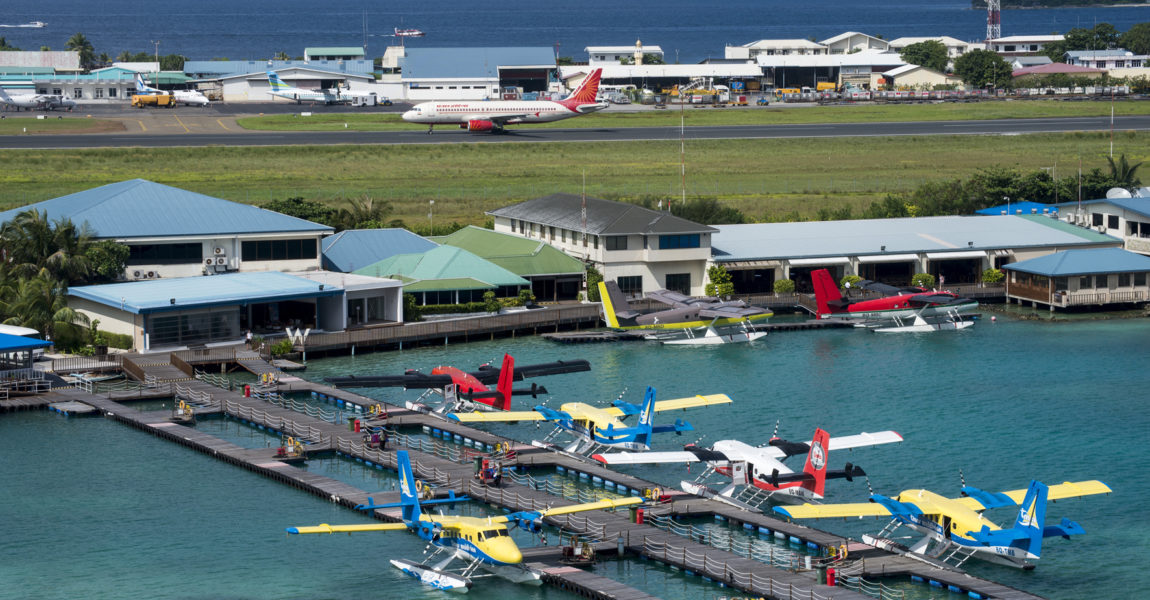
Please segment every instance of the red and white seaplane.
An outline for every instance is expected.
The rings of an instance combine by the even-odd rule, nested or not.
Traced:
[[[417,401],[407,403],[416,409],[432,394],[443,395],[444,401],[434,408],[423,406],[426,410],[442,414],[455,412],[486,411],[507,411],[511,409],[511,397],[517,395],[536,397],[548,393],[546,388],[533,383],[529,388],[513,389],[512,383],[529,377],[590,371],[590,363],[582,359],[519,366],[516,370],[513,357],[505,353],[501,368],[495,368],[488,364],[481,365],[475,372],[466,372],[453,366],[440,366],[433,368],[430,375],[413,369],[408,370],[401,376],[349,376],[325,378],[326,382],[337,387],[402,387],[406,389],[428,389]],[[494,383],[497,387],[493,390],[487,386]]]
[[[878,328],[874,331],[925,331],[939,329],[955,329],[970,325],[972,321],[964,321],[959,315],[978,306],[977,301],[961,297],[950,291],[933,291],[917,287],[899,287],[867,280],[856,282],[853,287],[880,293],[883,297],[853,302],[844,299],[837,284],[825,268],[811,272],[817,307],[816,319],[832,317],[838,318],[857,319],[861,326],[870,326],[876,323],[889,323],[894,326]],[[934,326],[942,324],[964,324],[953,326]]]
[[[685,446],[683,451],[663,452],[595,454],[592,458],[608,465],[706,462],[708,467],[693,481],[681,481],[681,488],[689,493],[726,502],[750,510],[755,510],[769,499],[796,504],[823,499],[826,480],[842,478],[851,481],[857,476],[865,476],[863,469],[850,463],[840,470],[827,470],[829,451],[900,442],[904,439],[895,431],[886,431],[831,438],[828,432],[819,428],[809,443],[792,442],[774,436],[765,446],[756,447],[737,440],[720,440],[709,449],[692,444]],[[802,471],[797,473],[782,462],[789,457],[806,453],[807,458]],[[732,481],[717,491],[707,484],[707,480],[716,473]]]

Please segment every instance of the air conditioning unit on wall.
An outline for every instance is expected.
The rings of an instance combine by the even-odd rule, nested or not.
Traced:
[[[221,247],[218,247],[214,248],[214,254],[217,256],[226,256],[226,252],[225,248]]]
[[[222,256],[215,258],[215,265],[220,266],[226,266],[227,264],[227,258]]]

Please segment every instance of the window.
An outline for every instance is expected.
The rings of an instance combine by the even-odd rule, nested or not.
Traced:
[[[62,89],[60,88],[53,88],[53,92],[51,92],[55,95],[62,95]]]
[[[1099,213],[1092,213],[1092,226],[1099,226],[1103,224],[1103,215]]]
[[[641,296],[643,292],[642,289],[642,276],[626,276],[624,277],[618,277],[617,282],[621,291],[628,296]]]
[[[1095,289],[1104,289],[1107,287],[1109,276],[1107,275],[1096,275],[1094,279],[1095,279]]]
[[[1056,291],[1063,291],[1068,290],[1068,277],[1055,277],[1054,280],[1054,287]]]
[[[1128,273],[1122,273],[1117,275],[1118,280],[1117,283],[1117,287],[1122,288],[1131,287],[1131,275]]]
[[[1134,273],[1133,282],[1134,286],[1142,287],[1146,285],[1146,273]]]
[[[665,287],[669,290],[689,295],[691,284],[689,272],[679,274],[667,274],[665,280]]]
[[[593,238],[593,245],[594,249],[598,249],[599,247],[599,236],[595,235],[597,236],[592,236]]]
[[[161,244],[129,245],[130,252],[127,264],[132,265],[163,264],[176,264],[199,263],[203,258],[203,245],[199,243],[183,243],[179,244]]]
[[[317,244],[315,239],[289,239],[281,240],[243,241],[242,246],[242,258],[249,261],[286,260],[313,259],[317,257]]]
[[[695,248],[700,248],[700,234],[685,234],[683,235],[664,235],[660,236],[659,247],[660,250],[667,249]]]
[[[108,91],[108,97],[111,98],[115,98],[117,95],[117,89],[115,88],[109,88]]]
[[[511,232],[514,233],[516,232],[516,225],[517,221],[515,219],[511,219],[510,222]]]
[[[1088,289],[1092,287],[1091,280],[1091,276],[1087,275],[1085,276],[1081,276],[1079,282],[1079,288],[1080,290],[1084,289]]]
[[[37,92],[39,94],[47,94],[47,88],[39,88]]]
[[[1014,52],[1017,46],[1013,45],[1006,45],[1003,47],[1003,51],[1008,52]]]
[[[99,87],[95,88],[94,89],[94,98],[99,99],[103,98],[104,96],[103,92],[103,88],[97,88]]]
[[[549,240],[553,241],[555,238],[555,229],[552,225],[548,227],[548,232]]]
[[[563,229],[560,230],[561,239],[562,243],[567,241],[567,230]]]
[[[79,99],[83,97],[83,92],[82,88],[75,88],[74,87],[72,96],[76,99]]]
[[[1118,229],[1120,225],[1119,224],[1119,215],[1107,215],[1107,225],[1108,229]]]
[[[623,250],[627,250],[627,236],[609,236],[605,238],[605,249],[608,251]]]

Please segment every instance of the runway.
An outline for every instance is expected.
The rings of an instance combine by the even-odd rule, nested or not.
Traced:
[[[75,134],[0,136],[0,149],[54,149],[142,147],[259,146],[440,144],[457,143],[517,143],[663,141],[680,140],[679,127],[566,129],[517,127],[505,134],[471,133],[445,125],[430,135],[423,131],[360,132],[354,131],[315,132],[283,132],[251,131],[222,128],[217,132],[208,124],[201,128],[183,121],[171,130],[118,134]],[[1109,117],[910,122],[686,127],[684,137],[691,140],[785,139],[795,138],[964,135],[1019,135],[1023,134],[1109,131],[1112,125]],[[1113,124],[1114,131],[1144,131],[1150,128],[1150,116],[1115,117]]]

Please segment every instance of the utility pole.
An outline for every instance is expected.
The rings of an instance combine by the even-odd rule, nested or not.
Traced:
[[[158,55],[158,47],[160,43],[161,42],[157,40],[153,40],[152,43],[154,44],[155,48],[155,58],[157,65],[157,71],[161,70],[160,69],[159,64],[160,63]]]

